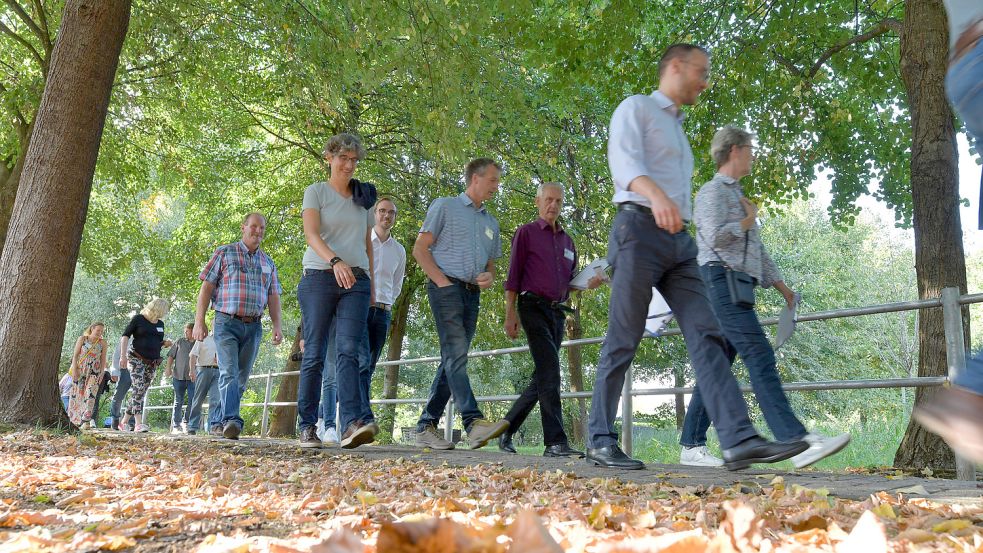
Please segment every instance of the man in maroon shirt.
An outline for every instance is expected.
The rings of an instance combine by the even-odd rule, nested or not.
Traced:
[[[505,332],[512,339],[517,338],[520,323],[526,335],[535,366],[531,381],[505,417],[510,423],[508,431],[499,438],[499,450],[516,454],[511,437],[539,401],[542,420],[546,457],[584,456],[583,452],[571,448],[563,428],[560,395],[560,367],[558,354],[563,335],[566,307],[562,302],[566,301],[577,264],[577,256],[574,243],[558,224],[563,198],[563,187],[557,183],[545,183],[539,186],[536,197],[539,219],[517,228],[513,241],[506,285],[506,309]],[[602,278],[597,276],[590,280],[588,287],[592,289],[601,285]]]

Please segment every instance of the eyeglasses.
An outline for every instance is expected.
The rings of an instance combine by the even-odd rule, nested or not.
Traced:
[[[688,60],[680,60],[682,63],[700,68],[700,77],[704,82],[708,82],[710,74],[710,70],[709,66],[701,64],[696,63]]]
[[[351,156],[345,155],[341,155],[336,157],[343,163],[347,163],[352,162],[350,163],[356,164],[359,162],[359,158]]]
[[[381,208],[376,210],[380,215],[387,216],[392,215],[390,216],[395,216],[396,214],[396,210],[381,209]]]

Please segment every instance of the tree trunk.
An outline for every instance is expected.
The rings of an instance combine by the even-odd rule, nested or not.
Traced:
[[[944,78],[947,63],[948,37],[946,18],[941,0],[907,0],[901,38],[901,75],[906,88],[912,123],[911,177],[916,271],[919,298],[938,298],[945,287],[957,287],[965,294],[967,285],[958,198],[957,152],[952,113],[945,97]],[[954,455],[939,437],[927,431],[911,419],[894,460],[896,466],[910,469],[954,467]],[[941,309],[927,309],[919,313],[919,376],[941,376],[946,374],[945,342]],[[931,399],[938,389],[918,388],[915,397],[916,404]],[[969,320],[964,310],[964,326],[969,344]]]
[[[60,355],[74,273],[98,154],[119,56],[128,25],[131,2],[127,0],[68,0],[52,56],[49,76],[36,117],[7,234],[8,240],[0,259],[0,340],[18,347],[0,348],[0,378],[6,384],[0,388],[0,421],[47,426],[68,424],[57,390]]]
[[[682,430],[685,418],[685,398],[684,394],[674,394],[675,406],[675,412],[676,426],[677,430]],[[674,387],[681,388],[686,386],[684,371],[683,367],[676,367],[674,371]]]
[[[287,437],[296,435],[297,421],[297,409],[295,404],[290,406],[274,406],[269,432],[270,437]],[[285,402],[297,402],[299,379],[298,375],[289,375],[281,378],[275,399],[276,403]],[[284,368],[284,372],[299,371],[300,361],[293,360],[294,355],[301,352],[300,345],[303,335],[302,330],[299,326],[293,341],[290,355]]]
[[[20,153],[15,159],[11,159],[12,165],[8,166],[6,164],[0,165],[0,253],[5,244],[16,195],[22,173],[27,152],[30,142],[29,137],[22,141]]]
[[[404,287],[394,307],[392,321],[389,332],[387,360],[391,361],[400,359],[405,335],[408,313],[411,299],[415,294],[418,286]],[[392,443],[395,429],[396,405],[385,405],[380,409],[379,424],[381,432],[379,440],[383,443]],[[394,399],[398,397],[399,374],[400,365],[385,366],[383,393],[383,399]]]
[[[577,346],[566,347],[570,387],[573,392],[580,392],[585,390],[581,347]],[[578,410],[572,424],[572,441],[579,443],[586,443],[587,432],[586,428],[587,416],[586,398],[577,398]],[[566,317],[566,331],[568,340],[575,340],[583,337],[583,330],[580,317],[580,296],[577,292],[576,303],[574,307],[574,312]]]

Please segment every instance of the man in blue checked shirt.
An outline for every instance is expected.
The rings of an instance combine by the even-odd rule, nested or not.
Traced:
[[[219,247],[198,277],[203,281],[197,301],[193,338],[200,341],[206,338],[205,314],[210,302],[215,309],[214,336],[219,368],[219,384],[223,410],[222,417],[224,438],[236,440],[241,432],[244,422],[240,415],[240,401],[246,387],[262,336],[262,314],[268,304],[273,327],[273,344],[278,345],[282,340],[280,295],[282,291],[274,262],[259,248],[265,232],[266,220],[262,214],[254,212],[247,215],[241,224],[242,240],[235,243]]]

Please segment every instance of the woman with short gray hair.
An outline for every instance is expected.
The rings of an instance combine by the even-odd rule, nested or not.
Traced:
[[[782,388],[773,350],[754,311],[754,289],[759,285],[764,288],[773,287],[781,293],[790,307],[796,302],[795,294],[784,282],[780,271],[763,246],[757,222],[757,208],[744,194],[739,181],[749,174],[754,157],[751,132],[728,125],[715,133],[711,143],[711,155],[718,169],[714,177],[699,190],[694,202],[694,222],[697,229],[698,262],[712,308],[727,341],[732,360],[738,353],[747,367],[756,399],[777,442],[806,441],[811,447],[791,459],[796,468],[805,467],[839,451],[851,440],[849,434],[830,437],[807,431],[795,415]],[[724,462],[709,453],[706,446],[706,433],[710,423],[698,387],[693,394],[685,417],[680,443],[683,447],[680,458],[681,464],[697,466],[720,466]]]

